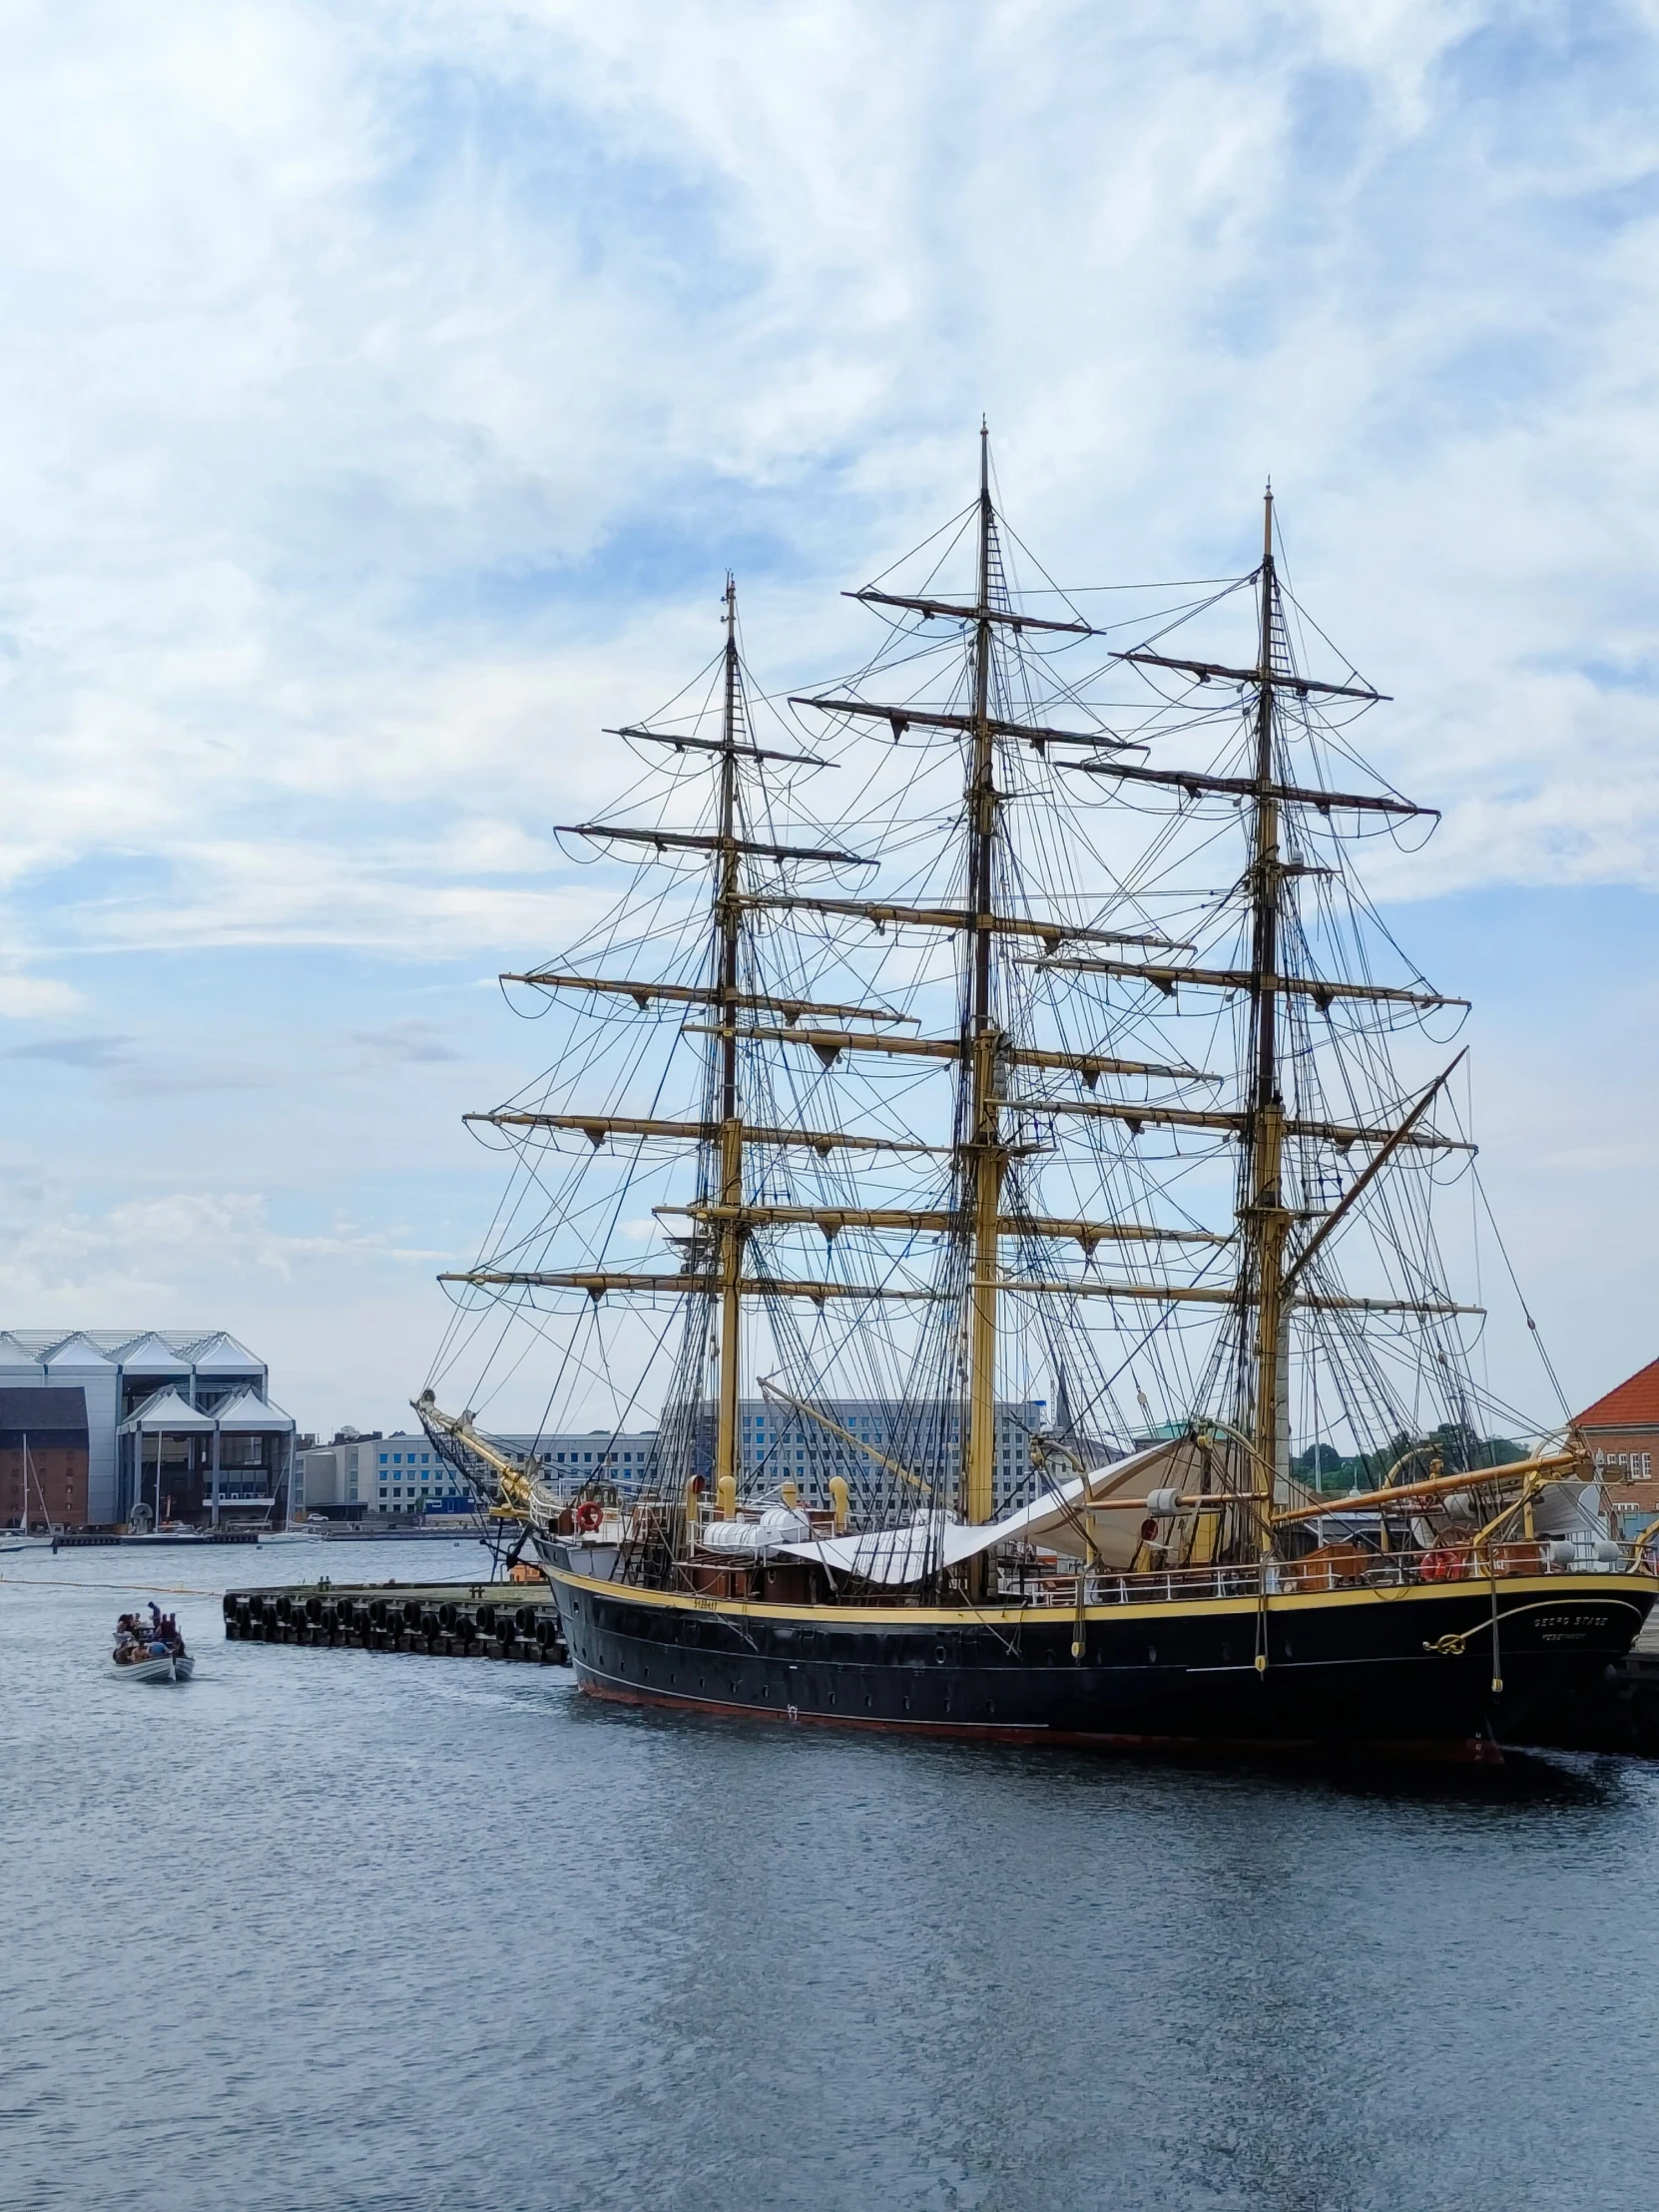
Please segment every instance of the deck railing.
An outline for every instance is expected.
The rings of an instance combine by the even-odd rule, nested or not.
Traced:
[[[1297,1558],[1133,1571],[1090,1570],[1084,1575],[1083,1604],[1093,1606],[1232,1597],[1250,1598],[1428,1585],[1446,1587],[1524,1576],[1657,1572],[1653,1531],[1635,1543],[1584,1534],[1575,1537],[1372,1551],[1346,1545]],[[1078,1602],[1078,1574],[1005,1559],[998,1563],[996,1604],[1075,1608]],[[617,1547],[656,1531],[652,1508],[605,1511],[598,1524],[578,1531],[597,1547]],[[855,1572],[839,1594],[901,1605],[927,1601],[919,1584],[860,1590]],[[728,1556],[710,1562],[736,1576],[753,1567],[753,1562]]]
[[[1519,1575],[1655,1572],[1651,1555],[1633,1556],[1633,1547],[1606,1539],[1500,1543],[1474,1550],[1452,1547],[1371,1553],[1361,1558],[1287,1560],[1116,1573],[1091,1571],[1084,1576],[1083,1602],[1090,1606],[1188,1600],[1200,1597],[1250,1597],[1492,1581]],[[1074,1607],[1078,1601],[1077,1574],[1020,1573],[1004,1570],[999,1579],[999,1595],[1004,1601]]]

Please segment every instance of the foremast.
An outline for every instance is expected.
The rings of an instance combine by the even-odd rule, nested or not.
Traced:
[[[1002,1139],[996,1076],[999,1036],[993,993],[994,865],[1001,810],[990,708],[993,618],[990,594],[994,518],[989,485],[988,429],[982,420],[978,520],[977,597],[974,611],[972,769],[967,792],[969,910],[967,937],[968,999],[964,1046],[967,1068],[965,1111],[958,1123],[962,1148],[957,1174],[972,1228],[967,1345],[967,1415],[961,1502],[963,1519],[976,1524],[990,1520],[994,1507],[994,1486],[1000,1211],[1007,1156]]]

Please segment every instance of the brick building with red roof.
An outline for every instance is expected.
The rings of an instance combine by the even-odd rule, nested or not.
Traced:
[[[1597,1474],[1604,1484],[1609,1508],[1616,1513],[1643,1513],[1659,1517],[1659,1485],[1654,1478],[1655,1465],[1659,1462],[1659,1363],[1658,1359],[1602,1396],[1578,1415],[1575,1423],[1591,1450]]]

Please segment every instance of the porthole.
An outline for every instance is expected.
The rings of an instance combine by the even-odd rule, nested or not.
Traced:
[[[936,1664],[945,1664],[947,1659],[946,1647],[940,1643],[935,1645],[934,1658]]]

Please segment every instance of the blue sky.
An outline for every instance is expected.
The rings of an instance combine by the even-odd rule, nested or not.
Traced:
[[[1656,1353],[1652,1001],[1659,850],[1657,318],[1659,21],[1651,8],[1457,5],[630,5],[173,3],[163,11],[62,1],[12,9],[0,106],[0,1303],[10,1326],[231,1326],[272,1358],[276,1391],[306,1426],[394,1421],[443,1327],[435,1267],[467,1257],[498,1180],[457,1122],[528,1075],[538,1048],[489,979],[574,935],[590,893],[548,831],[605,795],[598,727],[650,709],[709,657],[723,570],[740,569],[750,652],[769,681],[847,666],[866,642],[839,598],[963,503],[984,408],[1011,520],[1063,583],[1248,567],[1262,477],[1274,473],[1295,585],[1324,625],[1397,703],[1366,731],[1381,768],[1446,816],[1427,851],[1382,879],[1395,930],[1444,986],[1475,995],[1475,1092],[1490,1188],[1572,1396],[1586,1398]]]

